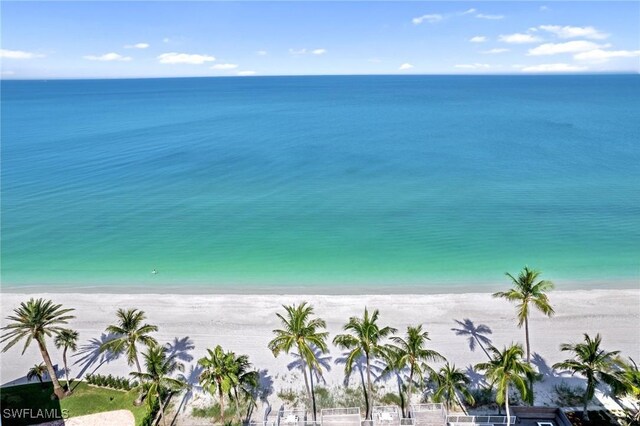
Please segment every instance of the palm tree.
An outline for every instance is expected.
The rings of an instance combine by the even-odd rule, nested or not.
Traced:
[[[444,401],[447,411],[450,409],[452,402],[457,402],[464,411],[464,407],[458,396],[458,393],[462,395],[467,402],[471,404],[475,403],[473,396],[468,389],[471,380],[459,369],[447,362],[438,372],[432,375],[437,387],[433,397],[435,402],[439,402]]]
[[[168,356],[166,348],[156,345],[147,348],[147,351],[142,354],[145,366],[145,372],[132,372],[129,374],[140,380],[141,384],[140,386],[146,388],[147,402],[149,407],[153,407],[156,400],[158,401],[163,424],[166,426],[166,422],[164,414],[165,406],[163,400],[165,392],[177,391],[181,389],[186,385],[183,381],[170,377],[175,371],[184,371],[184,367],[181,363],[177,362],[175,355]]]
[[[293,305],[289,306],[283,305],[287,315],[277,314],[282,324],[282,329],[272,330],[276,337],[268,343],[268,347],[276,358],[281,352],[288,353],[295,347],[303,363],[302,368],[308,399],[312,403],[313,419],[316,420],[316,405],[312,375],[314,370],[322,375],[322,367],[316,356],[315,348],[324,354],[328,351],[326,340],[329,332],[323,331],[326,327],[326,322],[320,318],[314,318],[313,307],[306,302],[302,302],[299,306]],[[309,370],[307,378],[307,366]],[[311,388],[309,383],[311,379]]]
[[[620,367],[618,374],[619,383],[617,383],[613,390],[616,396],[626,396],[633,406],[629,408],[625,407],[625,412],[631,424],[640,424],[640,370],[635,362],[631,357],[627,363],[621,359],[617,361]]]
[[[62,309],[62,304],[55,304],[50,300],[32,298],[27,302],[21,303],[20,307],[13,310],[14,314],[6,318],[12,322],[1,329],[6,332],[0,337],[0,342],[9,341],[1,351],[5,352],[21,340],[25,339],[22,355],[34,339],[37,342],[49,375],[52,381],[55,395],[61,400],[66,395],[57,378],[50,356],[46,347],[45,338],[60,333],[63,329],[62,325],[66,323],[75,316],[68,314],[73,308]]]
[[[57,349],[63,348],[63,361],[65,370],[65,374],[67,387],[67,392],[70,393],[71,391],[69,379],[69,370],[67,360],[67,351],[70,350],[74,352],[77,350],[78,332],[74,330],[68,329],[63,329],[56,337],[54,341],[55,345]]]
[[[138,373],[142,373],[142,371],[138,357],[138,351],[137,344],[140,343],[149,347],[157,345],[156,339],[149,335],[150,333],[159,331],[157,326],[143,323],[146,319],[146,315],[143,311],[136,309],[118,309],[116,315],[119,321],[114,325],[109,325],[105,331],[116,336],[100,346],[100,352],[109,351],[115,354],[119,354],[126,352],[128,365],[132,365],[135,363]]]
[[[526,362],[530,364],[530,355],[529,324],[528,320],[530,308],[530,303],[545,315],[551,317],[555,313],[550,303],[546,293],[554,288],[554,284],[550,281],[544,280],[537,281],[542,272],[530,269],[526,265],[516,278],[509,273],[505,273],[511,280],[514,287],[506,292],[497,292],[493,294],[493,297],[505,299],[512,302],[517,302],[518,327],[525,326],[526,356]]]
[[[510,425],[509,388],[512,383],[518,391],[523,400],[527,400],[529,390],[527,385],[528,377],[534,373],[532,367],[527,363],[521,361],[524,354],[523,347],[519,344],[506,347],[501,352],[493,346],[489,347],[489,351],[492,355],[491,361],[477,364],[474,369],[484,371],[487,378],[491,383],[492,386],[497,385],[496,394],[496,402],[500,405],[504,404],[506,408],[507,425]]]
[[[41,364],[36,364],[31,368],[29,370],[26,377],[28,382],[29,381],[33,380],[31,379],[37,378],[42,385],[43,381],[43,378],[46,373],[47,375],[47,368],[44,363],[39,363]]]
[[[371,375],[371,361],[377,357],[384,356],[385,348],[381,340],[398,331],[394,328],[388,327],[380,327],[377,323],[379,316],[379,312],[376,308],[370,316],[368,309],[365,308],[363,318],[355,317],[351,317],[343,329],[351,334],[342,334],[335,337],[333,341],[334,344],[344,349],[350,350],[345,363],[345,374],[349,375],[354,365],[358,359],[364,356],[366,361],[366,366],[368,389],[365,399],[367,414],[367,418],[371,420],[371,411],[373,395],[373,391]]]
[[[240,424],[241,422],[241,416],[239,402],[241,393],[246,398],[252,396],[251,391],[257,387],[259,376],[257,371],[251,369],[252,364],[249,361],[248,356],[244,355],[240,355],[235,357],[232,364],[233,370],[233,375],[237,378],[233,386],[233,398],[235,402],[237,419]]]
[[[380,377],[384,377],[390,374],[394,374],[397,380],[398,392],[402,417],[404,418],[408,417],[405,412],[406,403],[405,396],[405,386],[402,379],[402,373],[406,366],[403,359],[403,355],[398,351],[396,347],[389,345],[384,352],[384,362],[385,366],[384,370],[380,373]],[[364,393],[366,396],[366,386],[363,379],[363,384]]]
[[[208,356],[202,358],[197,362],[203,369],[199,379],[201,386],[213,394],[217,392],[220,403],[220,408],[222,424],[225,425],[225,418],[224,395],[229,394],[234,387],[238,385],[238,377],[236,376],[237,368],[235,354],[232,352],[224,352],[221,346],[219,345],[212,350],[207,348]]]
[[[406,339],[396,336],[390,338],[396,344],[395,348],[398,352],[400,365],[409,367],[409,378],[407,396],[408,404],[411,405],[413,380],[415,374],[422,382],[425,373],[434,371],[427,365],[427,361],[444,361],[445,359],[442,355],[435,351],[426,348],[426,343],[429,339],[427,331],[423,331],[421,324],[415,327],[409,326],[407,329]]]
[[[571,371],[573,375],[577,373],[586,378],[587,382],[587,386],[583,401],[584,406],[583,415],[583,420],[588,421],[588,415],[587,406],[589,402],[594,396],[596,387],[602,382],[607,384],[614,388],[619,387],[619,380],[616,376],[615,365],[616,367],[616,357],[619,351],[614,351],[608,352],[600,348],[601,340],[600,334],[596,334],[595,338],[592,339],[586,332],[584,335],[584,342],[572,344],[562,344],[560,347],[561,351],[572,352],[573,356],[565,361],[554,364],[552,368],[559,369],[565,369]]]

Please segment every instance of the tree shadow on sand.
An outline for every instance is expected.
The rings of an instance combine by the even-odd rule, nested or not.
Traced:
[[[481,324],[475,325],[471,319],[466,318],[462,321],[453,319],[460,327],[451,329],[457,335],[467,337],[470,350],[473,352],[478,345],[489,359],[491,359],[491,357],[484,346],[491,346],[492,340],[487,335],[492,335],[492,330],[487,325]]]
[[[171,425],[175,424],[180,413],[185,411],[189,402],[194,396],[195,392],[202,392],[203,390],[199,383],[199,377],[203,370],[202,367],[195,365],[191,365],[188,371],[182,374],[178,375],[178,379],[186,383],[186,388],[183,397],[175,411],[175,414],[171,422]]]
[[[89,368],[96,366],[89,374],[94,374],[101,366],[119,358],[121,354],[117,354],[107,350],[102,352],[100,349],[103,344],[111,340],[117,336],[113,334],[102,333],[100,337],[89,340],[87,344],[80,346],[79,350],[71,357],[78,358],[72,365],[81,365],[81,370],[76,376],[76,378],[81,378]]]
[[[171,342],[166,344],[165,347],[167,351],[167,356],[174,357],[178,360],[185,362],[191,362],[194,358],[189,352],[195,349],[195,345],[188,335],[182,339],[176,338]]]
[[[325,354],[323,354],[319,348],[313,346],[312,348],[314,355],[323,371],[331,371],[331,364],[332,356]],[[287,365],[288,371],[297,370],[303,372],[307,366],[307,364],[301,357],[298,353],[292,352],[291,354],[295,359]],[[314,369],[313,372],[314,378],[317,383],[322,382],[326,384],[326,381],[321,373]]]

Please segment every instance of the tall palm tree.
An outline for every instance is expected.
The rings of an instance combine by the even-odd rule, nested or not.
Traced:
[[[109,351],[115,354],[119,354],[126,352],[127,361],[130,366],[135,363],[138,373],[142,373],[142,371],[138,357],[138,351],[137,344],[140,343],[149,347],[157,345],[156,339],[151,336],[150,333],[159,331],[157,326],[143,323],[146,319],[146,315],[143,311],[136,309],[118,309],[116,315],[118,320],[116,324],[107,326],[106,331],[116,337],[102,344],[100,348],[100,352]]]
[[[395,344],[395,348],[398,352],[399,358],[398,360],[400,364],[409,368],[409,375],[407,395],[408,404],[411,404],[414,379],[415,374],[422,381],[425,374],[433,372],[432,368],[426,363],[429,361],[445,361],[444,357],[436,351],[426,348],[426,342],[430,339],[427,331],[423,331],[421,324],[415,327],[409,326],[405,338],[394,336],[390,338]]]
[[[504,404],[506,409],[507,425],[510,425],[511,415],[510,417],[509,396],[510,385],[514,385],[520,394],[523,400],[527,400],[529,389],[527,385],[528,381],[528,377],[534,373],[532,368],[528,363],[521,361],[524,354],[523,347],[519,344],[505,347],[502,352],[492,346],[488,348],[493,357],[488,362],[476,364],[475,369],[479,371],[484,371],[487,378],[491,383],[492,386],[496,386],[496,402],[500,405]]]
[[[181,389],[185,386],[184,382],[178,379],[170,377],[175,371],[184,371],[184,365],[176,361],[176,355],[167,356],[167,349],[161,346],[154,345],[147,348],[147,351],[142,354],[145,367],[145,372],[130,372],[132,376],[139,379],[142,387],[146,388],[147,402],[151,408],[157,399],[159,404],[162,423],[166,426],[166,422],[164,414],[165,406],[163,400],[166,391],[176,391]]]
[[[69,370],[67,360],[67,351],[70,350],[74,352],[77,350],[78,332],[74,330],[68,329],[64,329],[55,337],[54,343],[57,349],[63,348],[63,360],[65,371],[66,382],[67,388],[67,393],[70,393],[71,391],[69,379]]]
[[[505,292],[497,292],[493,294],[493,297],[505,299],[512,302],[516,302],[518,321],[518,327],[525,326],[526,356],[526,362],[530,364],[530,355],[529,324],[528,320],[531,304],[545,315],[551,317],[555,313],[550,303],[546,293],[554,288],[554,284],[550,281],[544,280],[537,281],[542,272],[530,269],[526,265],[517,278],[509,273],[505,274],[512,280],[513,288]]]
[[[469,404],[475,404],[474,398],[468,389],[471,381],[461,370],[456,368],[455,364],[451,364],[447,362],[438,372],[432,375],[437,387],[433,397],[435,402],[439,402],[444,401],[447,411],[450,409],[452,402],[457,402],[464,411],[464,407],[458,395],[460,393]]]
[[[596,387],[602,382],[607,384],[614,388],[619,386],[619,380],[616,376],[616,357],[619,351],[606,351],[600,347],[601,341],[601,337],[599,333],[592,339],[586,332],[584,335],[584,342],[572,344],[562,344],[560,347],[561,351],[572,352],[573,356],[565,361],[554,364],[552,368],[559,369],[565,369],[571,371],[572,375],[578,373],[587,379],[587,386],[583,401],[584,406],[583,413],[583,419],[587,422],[588,416],[587,405],[594,396]]]
[[[36,364],[32,367],[29,370],[26,377],[28,382],[29,381],[33,380],[31,379],[37,378],[42,385],[43,381],[44,375],[47,374],[47,368],[44,363],[39,363],[41,364]]]
[[[232,352],[225,352],[219,344],[212,350],[207,348],[208,356],[199,359],[198,363],[203,369],[199,379],[201,385],[212,394],[218,394],[219,399],[222,424],[225,425],[225,417],[224,396],[230,393],[234,387],[238,385],[238,378],[236,375],[237,370],[235,354]]]
[[[38,345],[49,375],[52,381],[55,395],[61,400],[66,395],[57,378],[50,356],[46,347],[45,338],[58,334],[63,330],[62,325],[67,324],[69,319],[76,318],[72,315],[67,315],[74,309],[70,308],[63,309],[61,304],[55,304],[50,300],[32,298],[27,302],[21,303],[20,307],[13,310],[14,314],[6,318],[12,322],[2,328],[5,332],[0,338],[2,343],[9,341],[1,351],[5,352],[20,341],[25,340],[22,352],[23,355],[34,339]]]
[[[316,405],[312,374],[314,370],[322,375],[322,367],[316,356],[315,348],[324,354],[328,351],[326,340],[329,332],[323,331],[326,327],[326,322],[320,318],[314,318],[314,308],[306,302],[302,302],[299,306],[293,305],[289,306],[283,305],[285,315],[277,313],[283,328],[272,331],[277,336],[268,343],[268,347],[276,358],[281,352],[288,353],[295,348],[303,362],[302,366],[305,385],[307,392],[308,400],[312,403],[313,419],[316,420]],[[308,371],[309,379],[307,375],[307,367]]]
[[[389,336],[397,332],[396,328],[386,327],[382,327],[378,326],[379,312],[376,308],[370,316],[368,309],[365,308],[363,318],[351,317],[343,329],[351,334],[342,334],[335,337],[333,343],[342,348],[350,351],[345,364],[345,374],[349,375],[358,359],[364,356],[366,361],[366,366],[368,389],[367,394],[365,399],[367,412],[366,417],[371,420],[371,410],[373,401],[373,389],[371,375],[371,364],[372,360],[380,356],[384,356],[385,347],[382,341]]]

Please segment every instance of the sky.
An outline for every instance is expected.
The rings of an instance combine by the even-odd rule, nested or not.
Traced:
[[[479,74],[640,72],[640,2],[608,2],[580,1],[561,2],[505,1],[475,2],[460,1],[410,2],[270,2],[184,2],[74,1],[70,2],[2,1],[0,5],[1,19],[0,59],[3,79],[104,78],[215,76],[363,74]]]

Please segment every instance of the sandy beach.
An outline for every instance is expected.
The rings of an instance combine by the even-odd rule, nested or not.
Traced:
[[[247,354],[254,366],[272,380],[274,391],[270,398],[276,398],[277,390],[304,387],[303,382],[290,367],[295,357],[284,354],[275,359],[267,347],[273,330],[279,326],[275,313],[281,310],[281,305],[309,301],[318,315],[326,320],[331,339],[337,334],[350,316],[361,315],[365,306],[380,309],[381,324],[393,326],[404,332],[407,325],[423,324],[430,334],[432,347],[457,365],[465,368],[487,358],[481,349],[470,350],[468,336],[458,335],[455,330],[486,325],[492,332],[484,334],[497,347],[524,340],[524,332],[516,326],[514,307],[505,301],[492,299],[489,294],[463,294],[331,296],[325,295],[221,295],[85,294],[81,293],[23,294],[3,293],[2,298],[2,326],[6,325],[6,316],[21,302],[31,297],[44,297],[74,308],[76,317],[69,325],[80,332],[79,352],[71,357],[71,376],[75,377],[95,371],[102,374],[127,375],[131,370],[123,358],[103,361],[97,354],[96,349],[105,327],[113,322],[117,308],[139,308],[147,313],[149,322],[159,326],[158,341],[172,344],[187,362],[187,374],[208,349],[220,344],[225,349]],[[546,378],[537,387],[538,400],[550,402],[553,386],[563,379],[548,366],[565,358],[559,349],[559,344],[581,340],[583,333],[602,333],[603,347],[608,350],[620,350],[622,355],[640,359],[640,289],[622,290],[593,290],[553,291],[550,296],[557,315],[549,319],[536,312],[531,315],[531,344],[534,361]],[[15,347],[1,356],[1,385],[23,382],[28,368],[42,361],[37,348],[33,346],[20,356],[21,347]],[[329,386],[343,384],[343,367],[335,362],[343,355],[340,349],[330,346],[324,378]],[[61,368],[61,354],[48,341],[53,360]],[[394,391],[393,385],[389,382],[389,391]],[[571,379],[575,385],[579,379]]]

